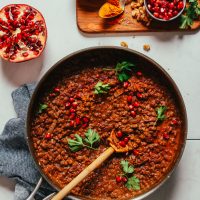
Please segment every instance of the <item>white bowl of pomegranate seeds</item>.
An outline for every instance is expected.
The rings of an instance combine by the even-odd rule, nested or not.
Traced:
[[[33,59],[39,56],[43,51],[46,44],[47,34],[47,30],[44,18],[40,12],[34,8],[28,5],[22,4],[12,4],[4,7],[0,10],[0,55],[2,58],[11,62],[21,62]]]
[[[185,7],[186,3],[186,0],[145,0],[144,3],[144,4],[149,15],[154,19],[161,21],[170,21],[175,19],[179,17],[183,11]]]

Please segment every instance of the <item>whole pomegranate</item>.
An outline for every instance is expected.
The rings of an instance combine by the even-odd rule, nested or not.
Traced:
[[[28,5],[22,4],[12,4],[4,7],[0,10],[0,55],[2,58],[11,62],[21,62],[36,58],[42,53],[46,44],[47,35],[47,31],[45,21],[42,15],[39,11],[32,7]]]

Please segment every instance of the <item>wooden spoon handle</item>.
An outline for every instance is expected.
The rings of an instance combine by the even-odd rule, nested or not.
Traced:
[[[114,153],[114,149],[111,147],[110,147],[105,151],[95,160],[86,168],[77,176],[67,185],[55,195],[52,199],[53,200],[60,200],[62,199],[69,194],[70,191],[79,183],[91,172],[97,168],[108,158]]]

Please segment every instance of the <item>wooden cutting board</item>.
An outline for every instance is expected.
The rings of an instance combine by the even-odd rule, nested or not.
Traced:
[[[146,26],[141,23],[137,22],[137,20],[133,19],[131,15],[132,10],[130,4],[126,6],[125,12],[121,15],[120,16],[113,19],[103,19],[98,16],[98,11],[102,4],[106,2],[106,0],[76,0],[76,7],[77,23],[78,27],[82,32],[87,33],[94,33],[117,32],[140,32],[163,31],[183,31],[179,29],[179,19],[171,22],[167,22],[161,23],[162,22],[153,21],[149,27]],[[195,21],[193,24],[192,28],[188,30],[193,31],[199,29],[200,25],[200,21]]]

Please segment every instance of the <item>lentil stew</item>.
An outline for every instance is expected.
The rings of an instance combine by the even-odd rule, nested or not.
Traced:
[[[155,63],[151,60],[143,57],[136,52],[119,48],[98,48],[84,51],[71,56],[59,63],[45,75],[37,87],[30,104],[27,124],[30,150],[40,170],[51,185],[58,189],[63,187],[67,184],[102,153],[109,147],[108,136],[114,132],[113,144],[119,148],[125,148],[128,143],[134,148],[126,153],[116,153],[72,190],[72,195],[77,196],[82,199],[104,200],[109,199],[130,199],[146,193],[162,183],[170,173],[179,160],[185,143],[187,127],[185,107],[177,87],[168,75]],[[96,139],[88,149],[87,147],[89,143],[85,138],[89,137],[87,133],[97,133],[100,139]],[[69,146],[69,140],[79,141],[79,148],[74,150]],[[121,66],[128,63],[128,68],[116,71],[117,64]],[[79,136],[81,140],[76,139],[75,134]]]

